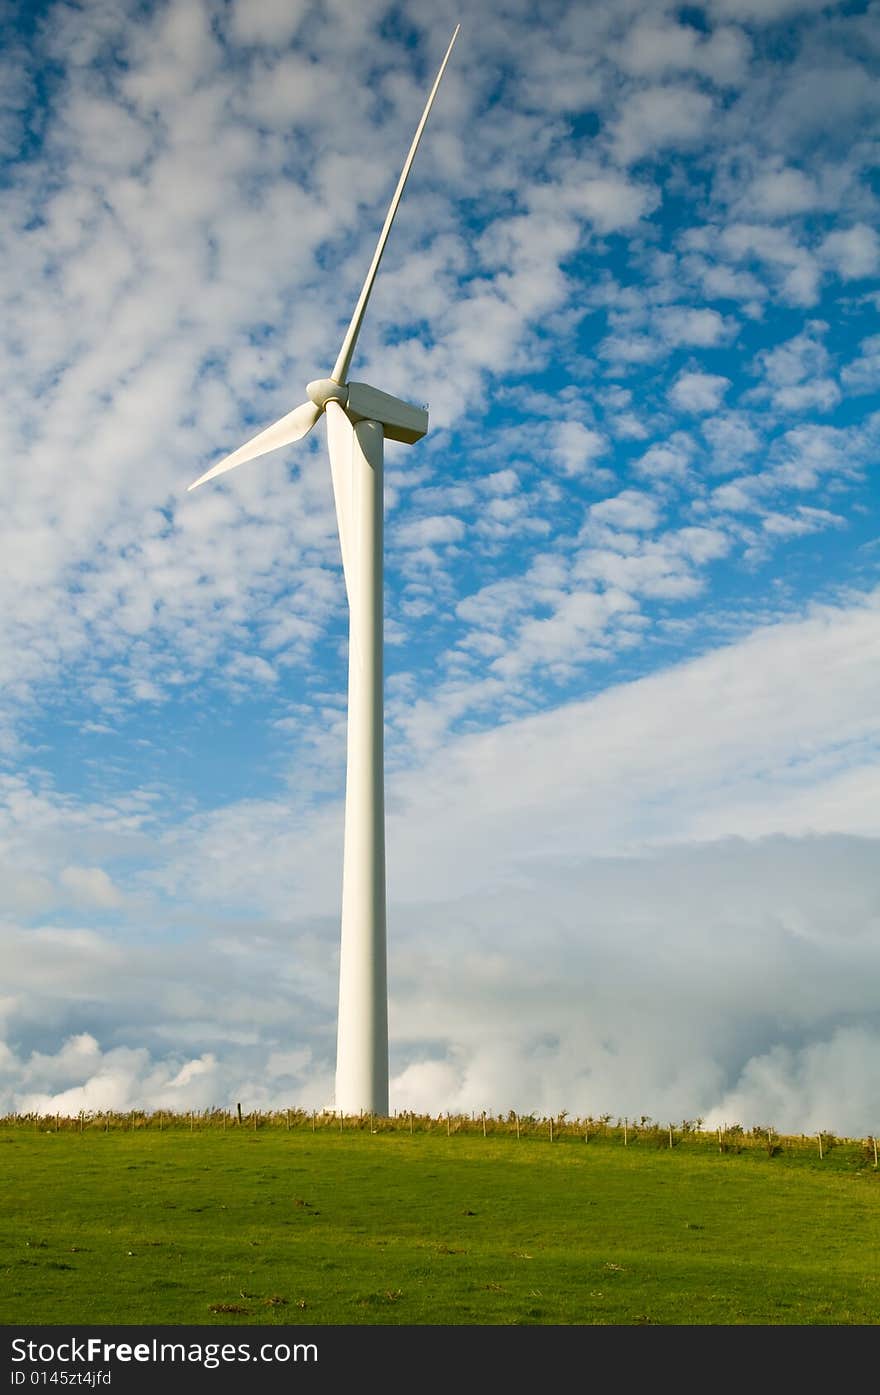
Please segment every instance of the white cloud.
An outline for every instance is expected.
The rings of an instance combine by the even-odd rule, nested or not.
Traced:
[[[739,1078],[705,1119],[705,1125],[711,1128],[728,1122],[744,1120],[753,1125],[770,1121],[779,1130],[796,1133],[817,1131],[842,1132],[848,1125],[857,1133],[867,1134],[870,1120],[880,1109],[880,1076],[876,1064],[880,1056],[880,1035],[866,1027],[839,1027],[826,1037],[795,1048],[780,1043],[745,1063]]]
[[[754,179],[744,197],[744,206],[758,216],[772,219],[784,218],[809,211],[821,203],[821,197],[814,181],[800,169],[775,162],[772,166],[761,171]]]
[[[745,413],[738,411],[732,411],[704,419],[700,425],[700,430],[712,449],[712,466],[717,471],[726,471],[741,468],[743,461],[760,448],[761,438]]]
[[[859,356],[844,367],[841,373],[841,379],[847,392],[856,394],[872,392],[880,386],[880,334],[866,337],[861,343]]]
[[[872,459],[875,449],[875,435],[870,423],[867,428],[837,428],[812,424],[806,424],[788,430],[774,440],[767,454],[767,467],[759,473],[741,477],[713,491],[711,501],[719,507],[732,510],[762,509],[772,496],[780,497],[787,490],[808,491],[829,484],[839,493],[842,481],[862,479],[864,466]]]
[[[712,347],[730,337],[731,327],[715,309],[673,306],[657,312],[655,318],[659,332],[671,346],[688,345]]]
[[[575,564],[574,573],[579,580],[597,581],[624,594],[651,597],[678,598],[696,595],[706,583],[694,566],[721,557],[729,550],[729,540],[718,530],[702,528],[686,528],[665,535],[659,539],[641,541],[624,552],[608,550],[592,545],[580,555]]]
[[[622,111],[611,129],[612,150],[616,159],[625,164],[632,164],[660,150],[683,147],[706,140],[711,122],[713,102],[706,94],[690,87],[669,85],[638,90],[625,100]]]
[[[307,7],[305,0],[234,0],[231,15],[231,32],[235,38],[247,44],[283,45],[291,40],[299,27],[305,15]]]
[[[460,518],[450,515],[434,515],[410,521],[396,528],[393,535],[393,541],[400,546],[408,548],[428,547],[459,542],[465,535],[465,525]]]
[[[679,375],[668,394],[670,400],[679,410],[696,413],[717,411],[725,392],[730,386],[730,380],[720,375],[689,371],[684,371]]]
[[[564,474],[571,476],[593,473],[594,462],[608,450],[607,442],[602,434],[574,420],[557,422],[552,430],[553,448],[553,455]]]
[[[258,655],[235,654],[226,666],[226,676],[234,682],[244,682],[245,686],[253,683],[268,684],[278,683],[278,673],[268,662]]]
[[[103,1051],[94,1037],[83,1033],[66,1041],[55,1057],[35,1054],[19,1062],[13,1057],[5,1069],[18,1075],[19,1091],[14,1097],[17,1111],[73,1116],[82,1113],[144,1109],[178,1111],[216,1107],[221,1100],[228,1108],[236,1091],[244,1095],[251,1108],[274,1102],[280,1093],[277,1078],[270,1070],[262,1082],[231,1080],[228,1068],[223,1067],[211,1052],[183,1062],[179,1056],[154,1057],[144,1048],[115,1047]],[[65,1087],[65,1077],[72,1082]]]
[[[772,474],[778,484],[799,489],[815,488],[821,479],[835,476],[856,477],[860,476],[866,443],[859,440],[859,433],[831,427],[809,424],[790,429],[774,445],[772,456],[774,462]]]
[[[552,599],[551,613],[545,616],[529,615],[519,620],[513,640],[491,664],[492,671],[507,683],[520,684],[528,674],[545,667],[563,676],[570,673],[575,665],[591,655],[600,652],[609,631],[622,614],[628,614],[638,609],[636,601],[610,580],[608,588],[602,592],[570,584]]]
[[[248,110],[250,115],[270,128],[281,132],[293,123],[309,124],[326,88],[326,75],[322,75],[322,68],[295,51],[274,56],[258,71],[260,77],[250,85],[248,93]],[[244,42],[273,42],[260,38],[254,25],[251,37],[244,38]],[[296,7],[285,7],[292,20],[297,18]],[[300,215],[313,211],[305,203]]]
[[[484,489],[488,492],[498,495],[506,496],[512,494],[520,488],[521,482],[516,472],[508,467],[488,475],[481,483]]]
[[[764,475],[754,475],[741,477],[714,489],[710,497],[711,504],[721,510],[734,512],[749,511],[761,508],[770,483]]]
[[[602,100],[603,84],[597,53],[591,44],[562,41],[555,45],[535,45],[526,64],[520,69],[519,78],[524,106],[533,111],[570,114],[589,110]],[[569,25],[574,16],[568,14],[562,22]],[[598,17],[594,14],[588,17],[594,25]]]
[[[651,496],[637,490],[629,489],[591,506],[589,510],[589,519],[603,525],[626,530],[650,530],[656,527],[660,519],[661,513],[658,501]]]
[[[834,268],[841,277],[846,280],[869,277],[875,273],[880,262],[880,239],[875,229],[864,224],[859,224],[850,228],[833,231],[822,242],[819,253],[824,262]]]
[[[775,406],[783,411],[802,411],[812,409],[823,412],[832,409],[840,401],[841,393],[835,381],[829,378],[821,378],[813,381],[779,388],[773,394],[772,399]]]
[[[104,869],[96,867],[69,866],[62,869],[59,880],[61,884],[76,904],[101,908],[109,908],[118,906],[123,898]]]
[[[683,481],[688,475],[690,462],[693,455],[693,441],[685,432],[674,432],[665,443],[652,445],[632,466],[639,475],[661,481]]]
[[[800,334],[769,350],[763,350],[756,357],[756,367],[764,377],[766,386],[759,389],[760,393],[768,396],[774,407],[781,411],[829,410],[837,404],[841,395],[837,383],[828,375],[831,359],[821,337],[829,330],[826,322],[811,320]]]
[[[832,829],[871,837],[880,832],[876,811],[854,809],[851,822],[840,809],[830,824],[805,794],[851,763],[872,765],[878,726],[872,673],[880,643],[880,611],[876,592],[852,608],[819,608],[807,619],[766,626],[740,642],[657,676],[488,733],[463,739],[461,745],[437,755],[436,768],[404,782],[415,793],[420,779],[452,781],[448,794],[437,798],[432,817],[443,820],[448,798],[458,804],[471,777],[484,783],[479,818],[503,818],[492,846],[508,848],[495,872],[490,872],[489,846],[481,843],[485,874],[494,880],[542,808],[542,847],[556,847],[559,858],[632,847],[637,841],[751,835],[753,812],[786,809],[777,831],[799,835]],[[675,748],[675,805],[645,803],[647,790],[670,779],[667,752]],[[425,895],[424,862],[415,842],[407,842],[403,865],[421,868],[418,883]],[[605,796],[626,787],[626,798],[617,805]],[[698,551],[700,539],[684,539],[682,545]],[[514,767],[506,767],[514,746],[519,754]],[[555,789],[552,813],[545,800],[549,789]],[[813,768],[809,751],[824,753]],[[635,745],[625,734],[638,731]]]
[[[640,333],[615,332],[603,339],[598,346],[597,352],[600,357],[611,361],[612,367],[617,369],[624,365],[630,366],[650,363],[663,356],[663,346],[655,337]]]
[[[810,321],[802,333],[770,350],[761,351],[757,357],[757,363],[769,382],[778,388],[801,383],[805,378],[819,374],[827,368],[829,357],[821,338],[828,328],[827,323],[820,321]]]
[[[802,536],[819,531],[830,526],[845,527],[846,519],[827,510],[798,505],[792,514],[767,513],[762,517],[761,526],[765,532],[778,536]]]
[[[744,77],[750,46],[748,40],[741,30],[733,27],[722,27],[704,35],[692,26],[671,22],[667,19],[645,16],[638,19],[627,33],[616,54],[617,61],[625,71],[644,77],[660,77],[671,73],[698,72],[723,85],[736,84]]]
[[[780,294],[791,304],[808,306],[814,304],[819,295],[820,269],[816,256],[799,243],[788,229],[772,227],[765,224],[734,222],[716,231],[713,245],[715,250],[725,253],[736,261],[753,260],[771,270],[777,279]],[[696,239],[696,245],[711,245],[708,231]]]
[[[659,201],[657,190],[643,184],[637,184],[612,171],[595,173],[589,168],[582,170],[574,165],[565,170],[566,190],[563,194],[563,206],[586,217],[600,234],[606,234],[633,227],[645,215],[653,210]],[[559,204],[560,198],[558,189],[553,189],[549,195],[544,191],[544,201]]]
[[[682,270],[696,285],[706,299],[724,299],[742,302],[743,313],[754,319],[760,319],[768,293],[767,287],[755,274],[703,256],[687,253],[682,260]]]

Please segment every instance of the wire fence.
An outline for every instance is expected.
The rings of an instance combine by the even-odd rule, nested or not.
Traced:
[[[700,1119],[661,1124],[644,1115],[634,1119],[609,1115],[572,1117],[565,1113],[549,1116],[515,1113],[443,1113],[435,1115],[404,1111],[385,1116],[298,1108],[244,1111],[240,1103],[233,1109],[217,1107],[199,1110],[82,1111],[76,1114],[31,1112],[0,1115],[0,1129],[29,1130],[38,1133],[220,1133],[236,1130],[287,1132],[436,1135],[539,1140],[552,1144],[608,1145],[642,1149],[674,1149],[725,1154],[761,1153],[767,1156],[810,1154],[824,1160],[834,1154],[837,1160],[878,1168],[878,1137],[848,1138],[824,1130],[814,1134],[783,1134],[765,1123],[748,1128],[736,1123],[707,1128]]]

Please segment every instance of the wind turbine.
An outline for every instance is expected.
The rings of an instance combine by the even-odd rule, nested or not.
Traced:
[[[395,190],[364,284],[330,376],[307,383],[308,400],[220,461],[188,487],[193,489],[241,464],[304,438],[325,413],[332,483],[349,611],[349,647],[347,757],[335,1108],[344,1113],[388,1114],[388,1051],[384,807],[383,672],[383,450],[385,438],[413,445],[428,432],[428,412],[363,383],[348,380],[349,369],[379,265],[426,122],[459,32],[457,25],[430,93]]]

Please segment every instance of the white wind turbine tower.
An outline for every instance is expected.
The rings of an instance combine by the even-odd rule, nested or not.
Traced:
[[[348,381],[349,368],[382,255],[425,126],[459,30],[457,25],[423,112],[387,214],[368,273],[330,376],[307,384],[308,400],[226,457],[189,486],[190,490],[239,465],[305,437],[325,412],[331,473],[350,617],[347,757],[335,1107],[339,1112],[388,1114],[388,1081],[383,722],[383,448],[385,437],[412,445],[428,432],[428,411],[399,400],[367,384]]]

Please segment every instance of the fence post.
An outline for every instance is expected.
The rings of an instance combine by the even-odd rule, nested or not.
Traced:
[[[549,1120],[549,1140],[551,1144],[553,1141],[553,1122],[552,1117]]]
[[[821,1161],[823,1158],[822,1137],[821,1132],[817,1134],[819,1156]]]
[[[874,1157],[874,1167],[877,1168],[878,1166],[878,1152],[877,1141],[876,1136],[872,1136],[873,1149]]]
[[[516,1129],[516,1134],[518,1140],[520,1137],[520,1123],[519,1119],[518,1114],[515,1115]]]
[[[672,1149],[673,1147],[673,1131],[671,1123],[668,1128],[669,1144],[669,1148]]]
[[[625,1118],[624,1123],[624,1147],[628,1146],[628,1120],[629,1119]]]

